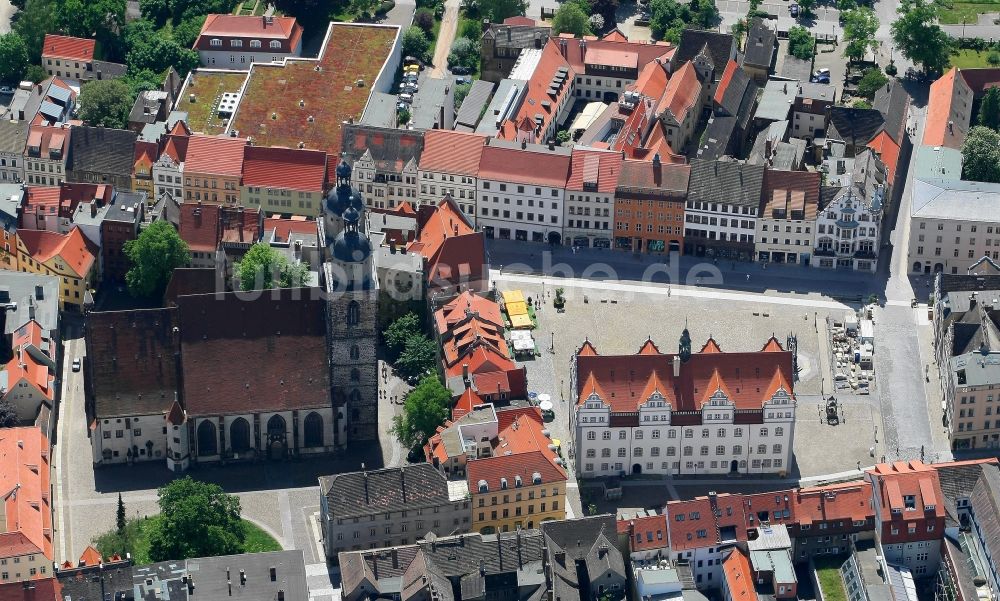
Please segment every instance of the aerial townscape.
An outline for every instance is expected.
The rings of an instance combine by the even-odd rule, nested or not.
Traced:
[[[1000,4],[993,0],[0,0],[0,601],[1000,601]]]

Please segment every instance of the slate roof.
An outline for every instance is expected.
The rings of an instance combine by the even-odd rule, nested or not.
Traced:
[[[883,115],[884,129],[897,145],[902,146],[905,134],[906,120],[910,99],[908,94],[900,82],[896,80],[891,81],[876,92],[872,106]]]
[[[100,419],[166,413],[174,399],[178,388],[179,366],[172,330],[178,324],[176,309],[169,308],[98,312],[91,313],[86,321],[87,373],[93,401],[93,417]]]
[[[449,504],[448,486],[445,476],[429,463],[418,463],[397,468],[389,468],[372,471],[361,471],[324,476],[319,478],[321,493],[327,498],[330,518],[347,518]]]
[[[616,522],[612,514],[577,519],[543,522],[541,528],[546,541],[547,564],[551,577],[552,588],[556,598],[571,599],[585,596],[588,591],[588,580],[600,577],[608,569],[622,580],[626,580],[624,558],[613,542],[617,541]],[[581,582],[577,561],[582,561],[587,571],[587,581]]]
[[[691,164],[691,172],[688,195],[688,199],[692,201],[723,202],[740,206],[758,207],[761,195],[764,167],[759,165],[748,165],[727,161],[695,160]]]
[[[734,116],[722,115],[716,115],[709,120],[699,145],[697,155],[699,159],[715,160],[729,154],[730,146],[733,136],[737,130],[738,118]]]
[[[764,24],[763,20],[755,17],[750,31],[747,35],[747,41],[744,49],[743,64],[763,68],[770,68],[776,45],[776,34]]]
[[[6,119],[0,119],[0,153],[8,153],[23,154],[28,134],[28,128],[26,123],[13,121]]]
[[[982,472],[971,493],[971,503],[976,515],[976,521],[981,532],[981,536],[989,550],[989,556],[996,557],[1000,550],[1000,468],[996,465],[983,466]]]
[[[411,160],[418,163],[424,147],[424,135],[422,131],[415,131],[375,127],[362,124],[343,124],[342,156],[352,165],[368,151],[376,165],[376,169],[398,172]]]
[[[728,84],[724,86],[726,79],[722,81],[716,91],[715,100],[726,114],[734,116],[741,115],[740,110],[744,103],[744,97],[749,94],[755,97],[758,88],[753,82],[749,74],[734,61],[731,61],[726,70],[726,75],[730,77]]]
[[[69,151],[67,169],[73,171],[86,171],[131,178],[134,157],[134,148],[138,135],[133,131],[87,126],[74,126],[70,136]]]
[[[870,143],[883,128],[885,123],[883,115],[876,109],[863,109],[840,106],[835,106],[830,109],[827,139],[833,139],[840,140],[851,146],[860,147]]]
[[[713,31],[694,29],[684,29],[681,33],[679,46],[673,58],[675,65],[682,65],[703,52],[712,61],[718,77],[721,77],[723,68],[731,58],[734,40],[732,35]]]
[[[181,324],[181,353],[184,367],[183,384],[185,407],[189,417],[211,415],[259,412],[264,408],[276,411],[329,407],[331,403],[326,343],[325,304],[318,289],[281,289],[262,294],[257,299],[247,299],[238,293],[212,294],[182,296],[177,299]],[[239,369],[220,369],[217,358],[222,356],[240,356]]]
[[[972,461],[960,461],[934,465],[937,471],[949,518],[957,522],[957,510],[956,501],[961,498],[970,499],[978,482],[986,471],[992,471],[995,475],[1000,467],[994,457],[988,460]],[[1000,515],[996,515],[996,519],[1000,519]]]

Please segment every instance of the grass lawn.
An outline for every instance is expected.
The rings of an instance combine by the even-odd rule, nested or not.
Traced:
[[[951,55],[950,62],[952,66],[960,68],[981,68],[992,67],[986,60],[991,51],[977,51],[969,49],[963,49]]]
[[[815,562],[819,583],[822,590],[822,594],[824,601],[847,601],[847,596],[843,584],[839,569],[843,562],[843,558],[839,559],[822,559],[816,558]]]
[[[127,526],[127,537],[130,542],[127,546],[130,550],[135,565],[143,565],[151,563],[149,537],[153,526],[160,517],[155,515],[147,518],[130,520]],[[283,550],[281,546],[272,536],[256,525],[244,519],[242,520],[245,530],[245,552],[251,553]],[[111,531],[100,536],[94,540],[94,544],[103,555],[110,556],[119,548],[116,532]]]
[[[969,2],[956,2],[938,3],[938,13],[940,24],[960,24],[964,21],[968,24],[976,24],[978,20],[978,15],[983,13],[996,12],[1000,12],[1000,0],[995,0],[991,1]]]

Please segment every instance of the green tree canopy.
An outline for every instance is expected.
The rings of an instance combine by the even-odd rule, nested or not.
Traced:
[[[391,358],[395,359],[402,353],[408,340],[412,337],[418,337],[423,335],[420,325],[420,320],[418,315],[412,311],[395,320],[385,331],[384,341]]]
[[[510,17],[524,15],[528,7],[528,0],[463,0],[463,4],[470,13],[474,14],[478,14],[481,18],[488,19],[493,23],[500,23],[504,20]]]
[[[152,223],[141,232],[137,239],[126,242],[124,252],[132,264],[126,275],[126,281],[131,295],[139,297],[158,297],[162,295],[174,269],[190,263],[190,253],[187,245],[168,221],[160,220]]]
[[[807,15],[812,14],[812,8],[816,5],[816,0],[798,0],[798,3],[803,15]]]
[[[864,71],[863,75],[858,84],[858,94],[870,100],[874,98],[876,92],[888,83],[888,78],[881,70],[876,67],[872,67]]]
[[[1000,88],[996,87],[992,87],[986,91],[981,102],[979,116],[979,125],[991,128],[996,131],[1000,131]]]
[[[892,37],[896,48],[900,50],[905,57],[929,70],[942,71],[947,66],[954,43],[937,23],[936,4],[923,0],[901,0],[897,11],[900,16],[891,26]]]
[[[843,54],[852,61],[861,61],[869,51],[875,51],[879,45],[879,41],[875,38],[879,25],[879,21],[874,10],[869,7],[860,7],[842,13],[845,45]]]
[[[183,48],[191,48],[194,44],[203,26],[206,19],[206,15],[196,15],[186,19],[174,27],[171,34],[174,41]]]
[[[276,286],[281,288],[300,287],[305,285],[308,280],[308,266],[303,263],[291,263],[275,249],[265,242],[259,242],[250,247],[236,267],[236,271],[239,281],[240,288],[245,291],[271,289]]]
[[[129,114],[135,98],[126,82],[121,79],[92,80],[83,84],[79,98],[79,115],[82,120],[89,125],[108,128],[123,129],[127,127]]]
[[[18,17],[13,26],[13,30],[20,35],[27,46],[30,62],[34,64],[40,64],[42,48],[45,34],[51,32],[57,31],[58,27],[55,0],[27,0],[23,9],[19,12]]]
[[[6,397],[2,397],[0,400],[0,428],[13,427],[18,424],[18,418],[16,410],[10,400]]]
[[[714,0],[690,0],[689,7],[693,24],[704,29],[714,29],[719,19],[719,12]]]
[[[429,49],[430,43],[424,31],[419,27],[414,25],[407,28],[403,35],[402,46],[403,55],[416,57],[422,60],[429,60]]]
[[[567,33],[571,33],[576,36],[590,35],[589,17],[576,3],[570,2],[566,2],[557,10],[553,18],[552,25],[552,31],[554,34]]]
[[[133,98],[143,91],[161,89],[164,79],[165,78],[147,69],[139,71],[130,73],[124,78],[125,83],[129,86],[130,92]]]
[[[451,394],[436,375],[425,377],[406,397],[402,413],[394,417],[391,431],[403,445],[409,448],[419,444],[423,444],[448,417],[450,408]]]
[[[650,14],[650,26],[652,34],[655,39],[665,40],[677,43],[680,38],[680,33],[691,19],[690,8],[685,4],[681,4],[674,0],[651,0],[649,4]]]
[[[430,9],[425,7],[421,7],[416,10],[414,14],[413,23],[422,29],[426,33],[431,34],[435,20],[434,12]]]
[[[788,35],[789,45],[789,53],[797,58],[804,60],[811,60],[815,53],[815,40],[809,31],[805,28],[801,26],[794,26],[789,29]]]
[[[432,372],[435,368],[437,359],[437,347],[434,341],[423,335],[412,336],[407,339],[403,349],[394,365],[399,374],[406,379],[412,381],[425,376],[428,372]]]
[[[977,126],[969,130],[962,148],[963,162],[963,179],[983,182],[1000,183],[1000,133],[987,127]]]
[[[225,494],[219,485],[197,481],[186,477],[173,481],[158,490],[161,515],[150,535],[150,556],[153,561],[178,560],[190,558],[244,553],[245,533],[240,516],[241,506],[237,496]]]
[[[22,80],[27,70],[29,63],[28,47],[22,37],[16,32],[0,35],[0,83],[15,84]]]
[[[480,43],[464,37],[458,37],[453,43],[448,59],[449,65],[459,65],[471,69],[478,67],[481,58]]]
[[[146,70],[156,73],[164,73],[172,65],[182,77],[200,64],[197,52],[181,45],[166,32],[156,30],[151,22],[143,19],[129,23],[125,28],[122,37],[126,51],[126,63],[131,74]]]

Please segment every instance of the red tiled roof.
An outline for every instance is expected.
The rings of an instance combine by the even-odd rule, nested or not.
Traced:
[[[674,73],[668,82],[659,106],[659,110],[669,109],[671,113],[678,122],[682,122],[687,114],[695,105],[702,86],[692,63],[688,62]]]
[[[45,34],[42,52],[42,58],[55,58],[75,60],[83,62],[91,62],[94,58],[96,40],[51,34]]]
[[[552,121],[556,118],[563,99],[571,90],[570,83],[581,69],[572,69],[566,59],[561,54],[556,42],[550,38],[543,49],[539,61],[526,85],[525,93],[517,113],[502,123],[497,138],[508,140],[519,140],[523,138],[532,143],[542,143],[548,140],[537,139],[533,133],[526,137],[518,135],[519,126],[527,120],[531,131],[544,132]],[[560,68],[566,68],[568,72],[565,79],[554,96],[549,94],[555,75]],[[536,121],[536,116],[541,116],[541,122]]]
[[[457,420],[468,413],[472,411],[473,407],[484,403],[483,401],[473,388],[469,386],[457,400],[451,410],[451,420]],[[444,452],[443,444],[435,449],[440,451],[443,456],[439,457],[443,460],[448,459]],[[440,439],[439,434],[436,438]]]
[[[186,159],[188,144],[191,134],[186,124],[182,121],[178,121],[175,125],[174,129],[167,135],[162,137],[160,141],[160,155],[165,154],[172,158],[175,163],[183,163]]]
[[[446,372],[447,377],[460,377],[468,364],[469,374],[485,373],[516,369],[516,365],[501,351],[493,345],[481,340],[466,346],[463,353],[456,355]],[[484,395],[490,391],[483,391]]]
[[[703,346],[699,352],[704,353],[720,353],[722,352],[721,348],[714,339],[710,337]]]
[[[650,160],[625,159],[622,165],[621,174],[619,178],[619,187],[636,188],[654,188],[674,192],[678,201],[682,201],[686,195],[690,176],[690,166],[685,164],[661,163],[658,167]]]
[[[199,203],[182,203],[180,207],[180,217],[178,229],[179,235],[188,245],[191,251],[202,252],[211,252],[217,249],[219,241],[219,215],[221,207],[217,205],[203,205]]]
[[[282,51],[287,52],[295,48],[302,36],[303,30],[294,17],[275,16],[269,21],[263,17],[249,16],[240,16],[228,14],[211,14],[207,16],[199,35],[194,44],[194,49],[212,50],[210,38],[215,37],[272,40],[279,40],[284,41]],[[269,46],[263,46],[257,51],[264,52],[270,50]]]
[[[648,63],[656,59],[667,62],[676,48],[667,42],[629,42],[620,31],[617,36],[613,32],[602,39],[594,39],[588,40],[574,39],[571,34],[566,37],[559,36],[565,40],[565,55],[570,64],[577,73],[584,73],[586,64],[616,64],[616,62],[606,63],[600,63],[599,60],[609,60],[618,61],[626,55],[634,55],[635,59],[632,68],[637,68],[641,71]]]
[[[62,588],[57,578],[53,577],[40,577],[31,581],[29,589],[25,589],[23,582],[7,582],[0,585],[0,601],[63,601]]]
[[[945,514],[943,499],[939,478],[936,469],[919,461],[915,460],[910,462],[880,463],[867,472],[877,487],[881,508],[882,520],[888,522],[896,515],[903,519],[925,518],[925,507],[934,506],[933,517],[943,518]],[[915,510],[907,510],[904,506],[904,496],[914,496]],[[899,510],[898,514],[891,513],[894,509]]]
[[[979,98],[984,92],[990,88],[1000,86],[1000,68],[969,68],[960,70],[962,77],[973,92],[976,98]]]
[[[580,356],[594,356],[598,355],[596,349],[593,345],[589,340],[585,340],[576,353]]]
[[[774,218],[774,209],[784,210],[786,219],[813,221],[816,217],[820,193],[821,175],[817,172],[795,171],[789,171],[766,169],[764,175],[762,194],[763,210],[761,216],[766,219]],[[802,212],[802,217],[793,216],[792,212]]]
[[[872,494],[871,482],[865,481],[854,481],[845,483],[814,487],[800,488],[790,496],[793,503],[793,515],[798,523],[804,525],[820,522],[827,522],[841,520],[853,522],[858,521],[866,521],[875,515],[871,504]]]
[[[309,219],[303,219],[265,218],[263,228],[265,232],[275,231],[274,240],[281,242],[288,242],[292,234],[317,235],[317,225],[315,220]]]
[[[723,571],[728,593],[725,597],[733,601],[758,601],[753,580],[753,575],[749,561],[741,549],[734,547],[723,561]]]
[[[243,166],[243,185],[286,189],[322,193],[326,179],[326,171],[327,157],[325,151],[274,147],[251,146],[247,145],[242,147],[244,151]]]
[[[196,134],[189,138],[184,170],[186,175],[191,174],[204,174],[239,178],[242,172],[246,139],[226,136],[211,136]]]
[[[495,146],[488,145],[484,148],[480,168],[480,179],[494,180],[538,185],[559,188],[565,188],[568,177],[571,159],[569,155],[531,147],[526,149]]]
[[[469,291],[465,291],[446,304],[442,308],[435,312],[435,324],[439,335],[445,332],[468,318],[467,312],[478,312],[479,318],[497,326],[502,326],[502,318],[499,305],[495,302],[485,297]]]
[[[970,87],[957,68],[953,68],[931,84],[925,117],[923,145],[932,146],[943,146],[955,149],[961,149],[969,124],[963,115],[970,113],[973,93]]]
[[[424,136],[424,147],[419,162],[419,169],[423,171],[440,172],[478,177],[482,152],[487,138],[476,134],[449,130],[435,129],[426,132]]]
[[[600,396],[614,411],[633,412],[648,399],[640,396],[647,386],[649,379],[655,375],[665,386],[663,393],[675,410],[699,410],[707,397],[721,388],[738,409],[758,409],[773,397],[767,393],[778,371],[786,384],[791,381],[791,352],[712,352],[694,353],[688,361],[681,364],[679,377],[673,377],[673,354],[650,355],[644,354],[612,356],[593,355],[578,353],[576,361],[581,385],[577,392],[578,402],[582,402],[591,394],[594,384],[604,389]],[[789,386],[788,395],[795,396]],[[615,370],[617,377],[611,375]]]
[[[42,553],[50,563],[53,558],[51,511],[49,497],[50,486],[49,451],[49,442],[39,428],[33,427],[0,429],[0,502],[4,502],[5,532],[0,533],[0,558],[33,553]],[[16,490],[18,494],[9,494]]]
[[[642,355],[657,355],[662,354],[658,348],[652,340],[649,337],[639,350],[638,353]]]
[[[637,552],[664,548],[668,547],[668,536],[666,518],[663,514],[638,517],[628,520],[618,519],[617,524],[617,533],[629,536],[629,544],[632,552]]]
[[[888,179],[890,183],[895,182],[895,173],[899,158],[900,148],[887,132],[883,130],[866,146],[877,153],[881,160],[886,167],[888,174]]]
[[[12,389],[21,382],[32,385],[44,397],[51,402],[54,400],[54,363],[36,355],[36,351],[40,351],[50,358],[56,356],[51,341],[47,343],[42,340],[43,333],[40,325],[36,321],[32,320],[13,331],[11,348],[14,354],[6,366],[8,387]]]
[[[747,540],[746,522],[743,505],[743,499],[741,495],[719,494],[716,499],[717,512],[713,511],[713,505],[709,497],[700,497],[684,501],[669,501],[664,509],[670,534],[670,549],[674,552],[684,551],[700,547],[714,546],[721,542],[718,534],[721,528],[734,527],[736,540],[742,542]],[[684,516],[678,522],[678,516]]]
[[[544,426],[538,407],[508,409],[497,411],[498,431],[496,442],[492,444],[492,457],[468,460],[467,468],[469,491],[478,492],[479,481],[485,480],[491,491],[500,490],[500,478],[507,478],[509,488],[515,488],[515,477],[520,476],[525,486],[532,485],[532,473],[539,473],[544,484],[567,480],[565,470],[556,463],[559,455],[548,447],[552,440],[543,434]]]
[[[88,545],[87,547],[81,555],[79,559],[78,565],[83,566],[97,566],[102,563],[103,559],[102,556],[98,550],[92,546]]]
[[[731,59],[724,70],[723,75],[716,89],[713,99],[715,103],[720,104],[722,103],[725,92],[733,78],[734,74],[739,67],[738,63],[733,59]]]
[[[503,22],[504,25],[517,26],[536,26],[536,21],[532,19],[525,16],[514,16],[506,18]]]
[[[621,170],[622,159],[620,153],[616,152],[592,150],[579,147],[573,149],[569,176],[566,186],[566,190],[581,191],[589,191],[609,194],[613,194],[616,188]]]
[[[44,263],[57,256],[80,278],[84,277],[90,272],[95,260],[95,256],[90,250],[82,233],[78,227],[74,227],[71,231],[65,235],[49,231],[19,230],[17,233],[32,259],[40,263]]]
[[[63,153],[62,155],[65,159],[70,134],[70,130],[61,127],[41,125],[32,125],[29,130],[29,134],[27,142],[27,147],[38,147],[42,158],[48,159],[51,150],[57,150]]]

